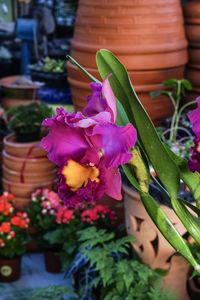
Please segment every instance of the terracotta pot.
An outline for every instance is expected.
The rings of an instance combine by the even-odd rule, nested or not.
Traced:
[[[19,279],[21,274],[21,257],[16,257],[18,258],[8,259],[0,258],[0,282],[11,282],[15,281]]]
[[[46,271],[52,273],[60,273],[61,271],[61,261],[58,253],[54,251],[48,250],[47,249],[44,253],[44,258]]]
[[[13,170],[9,169],[5,166],[3,166],[3,175],[6,180],[9,180],[13,182],[20,183],[22,180],[23,178],[23,183],[28,184],[32,183],[37,184],[39,184],[46,181],[54,181],[57,175],[57,169],[54,169],[47,172],[46,171],[42,172],[34,173],[23,172],[23,177],[21,173],[22,172],[11,171]]]
[[[46,157],[46,151],[42,148],[40,146],[40,141],[27,143],[18,143],[16,142],[16,138],[14,134],[11,134],[5,137],[3,142],[4,144],[4,149],[8,154],[19,157],[24,157],[35,158]]]
[[[54,187],[55,182],[51,180],[52,181],[47,182],[33,183],[19,183],[11,181],[9,181],[3,178],[3,184],[4,190],[8,191],[17,197],[24,198],[29,198],[32,192],[37,188],[44,188],[44,187],[48,188],[53,189]]]
[[[2,78],[0,81],[0,85],[2,89],[4,94],[4,99],[3,97],[2,102],[3,106],[7,109],[18,105],[25,104],[30,104],[31,101],[36,101],[37,99],[37,90],[39,87],[35,85],[18,85],[12,84],[21,76],[10,76],[8,77]]]
[[[189,271],[189,265],[183,257],[176,255],[176,251],[172,247],[166,240],[159,231],[148,215],[143,205],[137,192],[126,186],[123,186],[125,206],[125,217],[127,233],[136,237],[136,242],[132,243],[133,248],[138,254],[142,261],[149,266],[154,269],[160,268],[168,271],[167,275],[164,278],[163,286],[174,291],[178,297],[178,299],[185,300],[189,300],[186,287],[188,271]],[[173,211],[173,210],[163,205],[161,206],[182,236],[186,233],[185,229]]]
[[[135,85],[134,87],[137,93],[145,108],[150,115],[155,124],[160,124],[159,123],[173,112],[173,108],[170,100],[164,94],[156,98],[152,98],[150,95],[151,91],[159,90],[163,88],[160,84],[148,84],[146,85]],[[87,102],[86,100],[88,95],[91,93],[91,89],[89,83],[87,79],[85,81],[77,81],[76,77],[74,78],[70,77],[68,80],[72,88],[71,89],[73,100],[74,106],[77,111],[82,110],[85,106]],[[132,82],[134,79],[134,71],[130,75]],[[180,70],[179,68],[177,74],[176,78],[180,78]],[[142,77],[138,76],[138,82],[141,82],[141,78]],[[76,74],[74,71],[74,75]],[[137,81],[137,75],[136,78]]]
[[[26,158],[18,157],[7,154],[7,152],[3,151],[3,164],[9,169],[18,172],[20,172],[21,176],[23,176],[24,172],[31,173],[45,172],[52,171],[54,168],[55,170],[55,165],[51,162],[45,157],[41,158]],[[20,180],[23,182],[23,179]]]
[[[199,300],[200,298],[200,278],[199,276],[193,277],[192,276],[193,270],[191,269],[189,273],[188,280],[188,292],[191,300]]]
[[[129,73],[137,93],[154,122],[158,123],[172,113],[172,107],[170,101],[165,97],[160,97],[155,106],[151,104],[150,91],[160,88],[160,83],[165,80],[171,78],[183,78],[184,66],[187,61],[187,43],[185,38],[182,14],[179,0],[172,0],[165,2],[158,0],[151,1],[145,0],[118,0],[114,2],[105,0],[101,1],[93,0],[80,0],[77,15],[74,33],[74,37],[72,43],[71,55],[91,73],[98,78],[96,67],[95,57],[96,51],[102,48],[106,48],[112,51],[125,65]],[[86,84],[88,80],[85,75],[78,73],[75,67],[68,63],[68,80],[70,84],[74,103],[76,109],[82,109],[85,104],[85,96],[88,95],[88,88]]]
[[[193,88],[192,92],[189,92],[187,96],[189,100],[194,100],[197,94],[198,96],[200,91],[199,87],[200,67],[200,2],[196,0],[190,0],[186,1],[185,0],[184,9],[186,34],[189,42],[189,64],[187,68],[185,77],[190,80],[193,86]]]

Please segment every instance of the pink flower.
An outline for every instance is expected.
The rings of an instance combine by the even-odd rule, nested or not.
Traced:
[[[116,119],[116,108],[115,97],[110,87],[108,79],[106,79],[102,85],[95,84],[93,87],[93,93],[90,97],[88,104],[85,110],[89,116],[86,116],[79,112],[77,113],[72,112],[68,113],[62,108],[57,109],[57,113],[54,117],[46,119],[43,124],[50,129],[48,135],[42,139],[42,145],[48,153],[48,157],[60,167],[58,191],[59,195],[65,202],[69,206],[73,207],[82,201],[93,202],[100,198],[105,194],[121,201],[121,176],[118,169],[119,166],[128,162],[132,156],[130,148],[134,146],[136,141],[136,130],[130,123],[125,126],[118,126],[114,123]]]
[[[59,224],[64,224],[69,223],[69,222],[74,216],[74,210],[70,209],[68,209],[68,208],[64,206],[59,206],[61,207],[57,210],[56,215],[56,222]]]

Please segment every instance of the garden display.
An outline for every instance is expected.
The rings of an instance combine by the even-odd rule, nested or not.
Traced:
[[[20,267],[21,255],[25,253],[26,249],[27,237],[27,229],[29,225],[29,219],[27,213],[18,211],[15,210],[12,204],[14,197],[13,195],[5,192],[0,196],[0,282],[11,282],[19,279],[20,275]]]
[[[131,184],[135,187],[146,210],[162,234],[175,250],[167,250],[169,255],[178,251],[193,267],[198,274],[199,265],[192,253],[188,244],[182,235],[188,232],[199,245],[199,227],[197,217],[199,213],[199,177],[198,160],[198,146],[191,149],[193,153],[189,166],[187,161],[170,150],[169,146],[160,139],[152,123],[140,102],[131,84],[126,70],[119,60],[108,50],[99,50],[97,54],[97,65],[101,75],[104,79],[102,84],[91,75],[77,62],[72,57],[68,58],[77,66],[93,81],[92,85],[93,91],[83,112],[69,113],[59,107],[55,116],[46,119],[43,123],[49,130],[47,136],[42,139],[42,145],[47,152],[49,157],[59,168],[58,194],[68,207],[72,208],[83,202],[97,202],[105,194],[117,200],[121,200],[121,176],[118,169],[120,165]],[[159,190],[169,202],[174,215],[171,218],[153,197],[150,186],[150,176]],[[182,186],[181,182],[185,183],[193,195],[193,199],[197,202],[197,207],[183,199],[179,193]],[[198,134],[197,116],[199,108],[190,114],[189,118],[193,126],[193,132]],[[186,81],[172,81],[172,86],[177,84],[180,95],[180,88],[190,89],[190,84]],[[172,118],[173,128],[177,121],[176,117]],[[156,173],[156,177],[152,177],[150,169]],[[190,172],[191,163],[195,164]],[[69,143],[65,137],[71,138]],[[183,268],[189,268],[186,264]],[[177,104],[180,99],[176,98]],[[176,109],[176,113],[181,112]]]
[[[172,78],[182,79],[185,65],[188,59],[187,54],[187,44],[184,27],[184,22],[181,7],[180,0],[170,0],[166,1],[160,0],[115,0],[114,2],[105,0],[80,0],[78,7],[71,48],[71,55],[75,59],[94,76],[100,80],[101,78],[98,72],[95,61],[95,54],[98,49],[105,48],[113,52],[123,63],[127,69],[136,91],[145,108],[154,122],[157,124],[171,114],[173,110],[171,103],[165,95],[161,95],[157,100],[156,106],[150,95],[151,91],[161,90],[160,82]],[[82,110],[86,104],[86,97],[90,92],[89,83],[90,79],[81,74],[73,64],[68,63],[68,72],[69,76],[68,80],[72,91],[73,101],[76,110]]]
[[[7,112],[8,126],[14,133],[5,137],[3,142],[4,146],[3,157],[3,189],[13,193],[15,197],[14,206],[22,210],[29,205],[31,193],[38,187],[47,187],[51,188],[55,184],[56,176],[56,166],[47,159],[45,151],[40,146],[40,139],[42,132],[41,127],[41,123],[44,118],[53,114],[52,109],[45,104],[33,103],[26,106],[19,106],[13,108]]]

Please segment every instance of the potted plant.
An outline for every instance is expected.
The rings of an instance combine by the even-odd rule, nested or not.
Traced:
[[[99,229],[92,225],[92,227],[78,231],[78,237],[79,251],[67,271],[67,277],[72,278],[74,287],[76,292],[82,300],[89,299],[156,299],[167,299],[171,300],[176,298],[173,294],[167,291],[162,291],[161,286],[162,275],[157,271],[152,270],[139,261],[131,250],[130,242],[135,238],[125,236],[117,237],[116,232],[103,229]]]
[[[83,203],[74,208],[69,208],[65,206],[56,193],[47,189],[37,189],[32,195],[32,204],[27,210],[31,220],[30,225],[37,229],[38,238],[43,246],[46,270],[49,272],[56,273],[61,271],[61,264],[63,270],[73,259],[77,249],[77,241],[76,241],[78,229],[82,229],[91,226],[91,224],[95,224],[96,226],[105,228],[114,225],[116,220],[116,215],[114,211],[110,209],[107,205],[99,204],[98,205]]]
[[[33,81],[37,81],[44,82],[46,86],[51,87],[57,88],[61,88],[66,87],[66,76],[67,76],[66,72],[65,61],[64,61],[60,59],[53,59],[47,56],[42,60],[33,65],[30,66],[30,69],[31,77]]]
[[[5,192],[0,196],[0,281],[5,282],[11,282],[19,279],[20,275],[20,269],[21,255],[25,252],[26,248],[27,236],[27,230],[29,223],[29,219],[27,214],[23,212],[16,212],[13,207],[12,202],[14,198],[13,195]]]
[[[3,165],[3,186],[5,190],[8,190],[15,195],[15,205],[20,209],[24,209],[30,202],[30,198],[31,192],[38,187],[53,187],[56,176],[56,166],[50,162],[46,156],[46,152],[40,147],[40,139],[42,132],[42,120],[53,113],[52,109],[43,103],[36,103],[36,102],[26,106],[19,106],[11,109],[7,112],[8,126],[10,130],[14,131],[14,134],[9,135],[4,138]]]
[[[80,68],[93,82],[93,93],[88,99],[88,103],[84,110],[85,114],[77,113],[68,113],[63,108],[58,109],[55,116],[44,121],[44,125],[49,129],[48,135],[42,139],[42,144],[50,159],[59,166],[58,193],[67,206],[74,206],[84,200],[88,202],[96,201],[106,194],[117,200],[122,199],[121,188],[121,178],[118,166],[122,166],[124,172],[130,182],[139,193],[142,202],[147,212],[164,237],[195,269],[199,274],[200,268],[182,234],[174,224],[174,220],[167,216],[162,206],[157,203],[150,191],[150,179],[151,175],[150,168],[152,166],[157,176],[158,189],[168,198],[175,214],[182,225],[183,231],[188,232],[199,245],[200,227],[196,216],[199,212],[200,200],[199,196],[200,180],[199,173],[191,171],[188,166],[188,162],[169,149],[160,139],[153,124],[138,98],[125,68],[119,60],[108,50],[102,49],[97,52],[97,65],[104,83],[101,83],[84,69],[81,65],[69,56],[70,61]],[[186,184],[197,204],[197,208],[183,199],[179,194],[180,186],[182,181]],[[199,126],[198,119],[196,112],[192,121],[197,128],[197,134]],[[66,141],[66,135],[71,136],[70,141]],[[196,151],[200,150],[197,143]],[[192,209],[193,214],[188,208]]]
[[[2,177],[2,157],[3,143],[3,139],[8,133],[7,122],[4,109],[0,107],[0,178]],[[0,189],[2,188],[2,183],[0,179]]]
[[[52,115],[52,108],[51,108],[47,105],[43,103],[36,102],[34,103],[29,104],[31,105],[23,106],[18,106],[11,109],[7,111],[8,125],[8,126],[10,130],[15,132],[16,137],[16,141],[21,143],[26,142],[30,142],[37,141],[40,139],[41,129],[41,124],[43,120],[44,119]]]

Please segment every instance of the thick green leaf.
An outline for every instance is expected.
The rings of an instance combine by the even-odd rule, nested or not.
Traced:
[[[182,79],[181,82],[183,86],[186,90],[192,90],[192,84],[186,79]]]
[[[135,92],[133,88],[126,70],[124,66],[119,61],[110,51],[103,49],[97,52],[97,63],[99,71],[103,79],[111,73],[109,80],[116,97],[122,104],[129,119],[135,126],[137,130],[140,141],[159,178],[168,191],[171,197],[176,197],[179,187],[180,180],[179,176],[179,172],[177,167],[169,156],[161,142],[155,129],[148,115],[142,105]]]
[[[190,208],[199,218],[200,216],[200,209],[195,206],[191,203],[185,200],[186,199],[181,199],[181,201],[186,205],[184,206],[188,206],[188,208]]]
[[[173,247],[183,256],[184,256],[193,267],[198,270],[199,269],[199,265],[198,264],[195,260],[190,250],[185,241],[168,218],[164,211],[163,211],[153,197],[146,193],[140,193],[141,199],[148,213],[152,219],[163,235],[172,246]]]
[[[198,221],[188,210],[183,203],[181,199],[177,198],[175,199],[171,199],[171,203],[174,210],[177,215],[187,230],[197,243],[200,245],[200,225]]]
[[[196,201],[198,209],[199,207],[200,209],[200,174],[197,172],[193,172],[189,170],[187,161],[179,156],[178,156],[166,146],[165,147],[169,154],[179,168],[180,172],[180,176],[182,180],[183,180],[190,190],[193,196]]]

